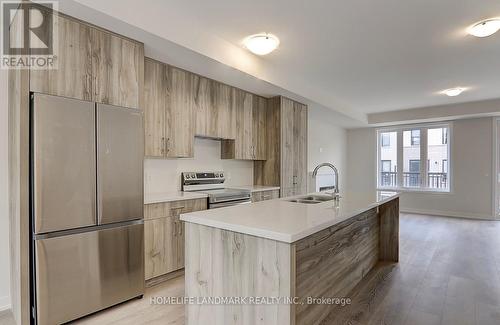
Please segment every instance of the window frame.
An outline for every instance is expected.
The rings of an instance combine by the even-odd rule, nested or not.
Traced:
[[[401,126],[385,127],[376,129],[376,182],[377,190],[389,190],[407,192],[426,192],[450,194],[453,193],[453,187],[452,150],[452,146],[453,122],[438,122],[440,123],[416,124],[403,125]],[[436,128],[447,128],[447,136],[445,145],[447,145],[447,167],[448,187],[444,189],[428,187],[428,170],[429,166],[428,159],[428,129],[434,129]],[[418,187],[414,187],[404,186],[403,173],[403,150],[404,146],[403,139],[403,132],[412,130],[413,129],[420,129],[420,163],[421,182],[426,182]],[[381,133],[397,132],[397,186],[382,186],[381,183],[380,165],[381,151]],[[410,146],[411,144],[411,134],[410,132]]]

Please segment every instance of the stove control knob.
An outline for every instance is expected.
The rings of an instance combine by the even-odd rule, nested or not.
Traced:
[[[222,173],[220,173],[220,177],[223,178],[224,176],[224,174]]]

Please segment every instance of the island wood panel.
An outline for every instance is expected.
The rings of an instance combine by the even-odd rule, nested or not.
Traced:
[[[195,119],[194,96],[193,97],[195,83],[195,79],[194,75],[186,71],[171,66],[167,66],[166,73],[167,87],[166,94],[167,98],[166,105],[166,157],[176,157],[189,158],[194,156],[194,141],[196,121]]]
[[[30,71],[25,69],[9,69],[8,74],[8,99],[9,175],[9,223],[10,243],[9,247],[11,260],[10,267],[11,311],[17,324],[30,324],[30,297],[29,254],[29,135],[29,93]],[[23,20],[17,11],[11,23],[9,32],[11,39],[17,39],[17,44],[21,44],[24,29]]]
[[[379,207],[380,221],[380,258],[382,261],[399,262],[399,198],[395,199],[383,204]]]
[[[166,143],[165,144],[166,130],[165,112],[166,102],[166,68],[164,64],[146,57],[145,60],[144,101],[145,144],[145,155],[149,157],[162,157],[165,155]]]
[[[267,100],[266,117],[267,122],[266,129],[266,161],[254,161],[254,184],[258,185],[275,186],[280,186],[281,164],[281,156],[280,152],[281,148],[281,133],[280,129],[281,121],[280,109],[281,101],[281,97],[274,97]]]
[[[315,234],[307,237],[295,243],[296,251],[296,296],[302,299],[309,297],[345,297],[377,263],[379,256],[379,236],[380,230],[379,217],[375,208]],[[329,313],[332,306],[317,304],[300,304],[296,307],[296,324],[319,324]]]
[[[94,78],[93,84],[95,95],[94,99],[96,102],[113,105],[131,108],[142,109],[142,102],[144,79],[144,48],[143,44],[97,29],[91,29],[92,49],[92,74]]]
[[[288,297],[294,294],[291,279],[294,273],[293,250],[290,244],[248,235],[190,223],[186,223],[186,238],[185,295],[191,297]],[[205,324],[213,325],[238,324],[289,325],[293,323],[292,309],[290,305],[229,305],[191,304],[186,306],[186,325]]]
[[[53,16],[53,30],[58,32],[57,48],[55,50],[56,56],[54,61],[57,66],[57,69],[32,69],[30,75],[30,85],[31,91],[53,95],[92,101],[94,97],[93,90],[93,82],[91,60],[92,52],[91,27],[67,17],[60,15],[53,15],[47,11],[48,14]],[[51,31],[46,28],[42,31],[52,37]]]

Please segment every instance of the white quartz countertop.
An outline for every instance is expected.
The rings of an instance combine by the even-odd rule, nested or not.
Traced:
[[[399,192],[381,191],[376,191],[368,193],[342,193],[339,201],[328,201],[316,204],[309,204],[289,202],[293,197],[264,201],[249,204],[182,214],[179,218],[184,221],[270,239],[288,243],[292,243],[380,205],[398,197]]]
[[[228,188],[236,189],[249,190],[252,192],[258,192],[272,190],[278,190],[281,188],[278,186],[274,186],[254,185],[242,185],[240,186],[228,186]]]
[[[202,193],[191,192],[173,191],[175,192],[170,192],[155,194],[151,194],[147,195],[144,200],[144,204],[151,204],[158,203],[175,201],[192,199],[207,198],[209,195]]]

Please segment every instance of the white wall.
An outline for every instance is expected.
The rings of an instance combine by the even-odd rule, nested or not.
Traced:
[[[341,191],[345,189],[346,171],[346,154],[347,134],[344,128],[337,126],[338,122],[332,111],[321,107],[313,106],[309,106],[308,111],[308,170],[309,175],[317,165],[324,162],[332,163],[339,171],[339,187]],[[333,173],[327,168],[322,168],[318,173]],[[314,190],[310,181],[308,191]]]
[[[0,311],[6,309],[10,308],[10,264],[9,241],[9,222],[8,169],[8,72],[5,70],[0,70]]]
[[[154,193],[154,195],[181,190],[180,177],[182,171],[216,171],[221,170],[225,172],[227,185],[249,185],[253,184],[253,161],[227,160],[220,159],[221,155],[220,141],[208,139],[195,138],[194,154],[194,158],[182,159],[146,159],[144,163],[145,173],[145,198]]]
[[[493,177],[492,173],[493,163],[493,150],[492,146],[493,132],[493,120],[489,118],[467,119],[453,121],[453,133],[451,137],[452,193],[423,193],[407,192],[403,193],[400,202],[402,210],[432,214],[477,218],[493,218],[492,203],[493,196],[492,189]],[[347,130],[347,163],[349,167],[347,173],[347,184],[348,190],[355,191],[375,190],[376,186],[376,132],[374,128]]]

